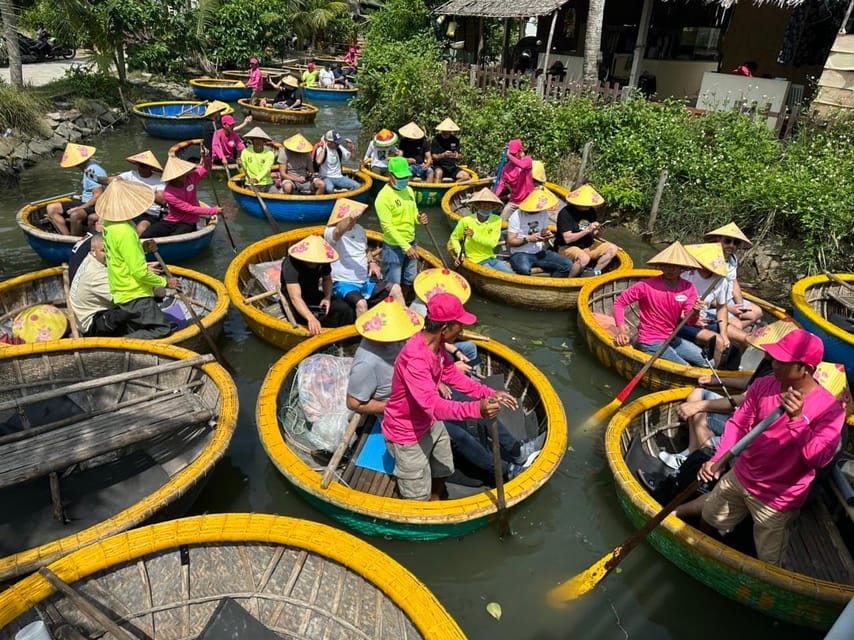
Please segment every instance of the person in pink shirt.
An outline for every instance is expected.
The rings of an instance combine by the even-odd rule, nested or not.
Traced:
[[[462,331],[462,326],[476,323],[476,316],[466,311],[458,298],[449,292],[433,295],[428,302],[424,329],[409,339],[397,358],[392,379],[391,394],[386,404],[382,429],[388,450],[395,459],[395,472],[401,497],[417,500],[438,500],[443,496],[445,480],[455,471],[449,435],[441,420],[490,419],[496,418],[502,405],[515,410],[518,405],[515,398],[505,391],[496,391],[471,379],[460,372],[444,345],[455,341]],[[462,402],[445,399],[439,392],[439,382],[478,400]]]
[[[523,149],[523,143],[518,139],[513,139],[508,143],[507,150],[506,162],[500,176],[495,190],[500,196],[506,184],[510,189],[509,198],[502,212],[502,219],[507,220],[525,199],[534,190],[534,183],[532,175],[532,160],[530,156],[526,156]]]
[[[720,476],[710,468],[760,421],[782,406],[784,413],[765,430],[737,459],[731,470],[722,477],[705,502],[702,513],[703,520],[723,533],[727,533],[749,514],[753,519],[754,540],[759,559],[780,567],[787,547],[789,526],[806,500],[817,471],[831,462],[838,447],[845,419],[844,405],[817,382],[813,375],[823,356],[823,344],[818,337],[801,328],[789,333],[778,342],[765,346],[765,351],[772,359],[773,375],[755,381],[747,392],[743,403],[728,422],[715,455],[701,467],[698,478],[707,482]]]
[[[200,218],[222,214],[222,207],[200,207],[198,197],[198,185],[207,173],[206,169],[176,157],[170,157],[163,170],[161,180],[167,185],[163,191],[163,197],[167,203],[168,211],[165,217],[153,223],[140,237],[145,238],[153,238],[192,232],[196,230]]]
[[[661,268],[662,275],[650,278],[631,286],[621,293],[614,302],[613,315],[618,332],[615,341],[618,346],[627,346],[632,342],[625,323],[625,307],[637,302],[640,316],[638,330],[636,348],[645,353],[653,355],[668,338],[684,316],[689,315],[687,324],[694,325],[697,319],[696,312],[702,310],[706,304],[699,296],[694,285],[680,277],[683,271],[703,267],[679,242],[675,242],[650,260],[648,264]],[[660,357],[682,365],[705,366],[701,348],[688,340],[675,336]]]
[[[231,115],[226,115],[221,117],[221,128],[215,131],[212,142],[212,150],[213,162],[225,165],[228,164],[240,164],[240,154],[245,148],[244,142],[234,129],[235,121]]]
[[[259,62],[257,58],[253,57],[250,60],[250,66],[249,77],[246,83],[247,87],[253,90],[250,99],[254,105],[257,100],[259,95],[263,90],[264,84],[263,74],[259,66]]]

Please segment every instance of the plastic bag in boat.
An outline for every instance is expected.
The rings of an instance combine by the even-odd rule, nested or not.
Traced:
[[[299,392],[299,404],[311,425],[310,431],[306,434],[314,446],[331,451],[335,449],[344,435],[351,412],[346,409],[346,394],[352,358],[335,356],[327,354],[315,354],[304,359],[299,365],[297,371],[297,384]]]

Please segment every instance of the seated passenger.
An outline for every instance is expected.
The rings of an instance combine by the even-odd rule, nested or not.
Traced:
[[[87,337],[98,336],[120,336],[125,334],[125,314],[113,301],[110,288],[103,237],[99,232],[91,237],[90,251],[84,259],[71,282],[69,292],[69,302],[74,315],[82,330],[82,335]]]
[[[212,143],[212,159],[214,163],[224,165],[237,163],[239,166],[239,161],[240,153],[244,150],[245,146],[241,138],[234,130],[235,120],[231,115],[226,115],[221,117],[221,128],[214,133]]]
[[[555,242],[555,248],[560,254],[573,260],[573,278],[579,275],[590,276],[600,276],[616,256],[619,249],[615,244],[602,240],[602,226],[597,220],[596,209],[604,204],[604,199],[588,183],[569,193],[566,206],[559,210],[557,217],[557,232]]]
[[[303,71],[302,78],[302,83],[304,87],[314,88],[318,86],[318,82],[319,70],[316,69],[314,62],[309,62],[305,71]]]
[[[450,246],[455,257],[454,266],[458,267],[465,257],[479,265],[506,273],[514,273],[510,264],[496,257],[495,250],[500,241],[502,220],[498,214],[503,203],[489,188],[485,187],[473,195],[468,202],[469,208],[474,210],[474,215],[461,217],[450,236]]]
[[[271,137],[259,127],[255,127],[244,136],[253,146],[245,148],[241,154],[240,162],[245,174],[245,179],[250,188],[254,186],[257,190],[265,192],[269,191],[273,184],[271,173],[276,157],[273,151],[265,146],[272,141]]]
[[[302,134],[298,133],[283,141],[283,147],[279,151],[277,160],[279,165],[279,177],[276,188],[287,194],[321,195],[325,193],[325,182],[315,175],[311,154],[312,145]]]
[[[78,236],[83,235],[84,227],[95,223],[95,205],[104,189],[97,179],[107,177],[106,171],[91,159],[97,149],[91,146],[81,145],[69,142],[66,146],[59,166],[63,168],[78,167],[82,173],[82,194],[80,200],[72,200],[65,202],[55,202],[47,205],[46,210],[47,217],[60,234]]]
[[[140,236],[144,238],[153,238],[195,232],[201,218],[222,214],[222,207],[208,207],[199,205],[198,194],[198,185],[207,173],[207,169],[175,157],[170,157],[162,174],[162,179],[167,185],[162,193],[168,207],[167,216],[153,224]]]
[[[390,157],[398,156],[399,152],[396,146],[398,139],[398,135],[388,129],[381,129],[372,140],[367,149],[363,158],[363,163],[370,162],[369,167],[373,172],[383,176],[388,176],[388,161]]]
[[[138,234],[142,234],[155,222],[161,219],[166,202],[162,193],[166,186],[161,179],[163,168],[150,149],[125,158],[136,168],[119,174],[118,178],[126,181],[144,184],[151,188],[155,195],[155,202],[146,212],[134,220]],[[103,184],[107,184],[116,178],[103,178],[98,180]]]
[[[343,174],[343,163],[351,158],[355,153],[355,148],[351,139],[342,137],[338,131],[329,130],[315,147],[313,155],[313,160],[319,176],[324,181],[326,194],[332,194],[336,189],[355,190],[360,186],[360,182]]]
[[[720,242],[727,262],[728,271],[727,280],[729,287],[729,309],[735,321],[730,323],[733,328],[745,329],[762,317],[762,311],[759,306],[750,302],[743,297],[737,275],[738,265],[737,250],[743,247],[749,249],[752,245],[746,236],[734,222],[704,234],[704,240],[711,242]]]
[[[435,181],[440,182],[445,178],[459,182],[470,180],[471,175],[458,166],[462,157],[459,137],[453,135],[461,130],[451,118],[445,118],[436,128],[437,133],[432,142],[430,150],[435,169]]]
[[[329,65],[328,64],[323,66],[319,72],[318,77],[319,84],[321,88],[333,88],[334,80],[335,80],[334,75]]]
[[[558,205],[558,199],[549,191],[544,189],[533,191],[521,204],[508,220],[507,241],[511,251],[510,264],[515,272],[524,275],[531,275],[532,267],[537,267],[548,273],[553,277],[569,277],[573,269],[573,262],[550,248],[549,241],[554,235],[549,228],[549,210]]]
[[[272,84],[277,89],[277,93],[271,105],[266,100],[262,98],[261,106],[268,106],[273,108],[290,110],[297,109],[302,106],[302,92],[299,87],[299,83],[292,75],[287,75],[277,83]]]
[[[397,130],[401,137],[399,144],[399,155],[405,158],[409,164],[413,181],[421,181],[432,182],[434,178],[434,170],[432,166],[432,158],[429,145],[427,141],[425,132],[412,121]]]
[[[344,71],[341,63],[339,63],[332,68],[333,78],[334,76],[333,84],[334,88],[348,89],[352,87],[352,81],[350,75]]]

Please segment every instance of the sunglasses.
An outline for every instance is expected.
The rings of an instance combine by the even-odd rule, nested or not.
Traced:
[[[722,238],[721,243],[725,245],[732,245],[736,248],[740,248],[742,244],[742,241],[736,239],[730,238]]]

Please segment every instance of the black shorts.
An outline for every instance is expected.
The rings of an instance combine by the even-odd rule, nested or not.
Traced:
[[[79,200],[72,200],[70,201],[61,203],[63,216],[68,217],[69,210],[74,208],[83,206],[83,202]]]
[[[141,238],[155,238],[190,233],[196,230],[196,226],[188,223],[168,222],[164,220],[158,220],[151,225],[146,231],[142,233]]]

